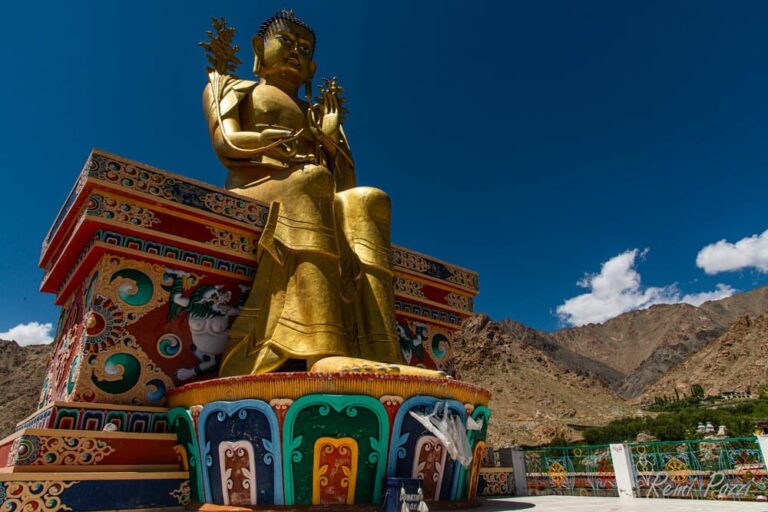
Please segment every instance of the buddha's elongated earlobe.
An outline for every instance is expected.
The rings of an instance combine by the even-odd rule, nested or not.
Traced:
[[[305,94],[306,100],[311,108],[313,102],[312,95],[312,80],[316,71],[317,66],[314,60],[310,64],[309,75],[305,83]]]
[[[254,57],[253,74],[258,76],[261,70],[262,62],[264,51],[264,42],[261,36],[256,35],[252,39],[252,45],[254,53]]]

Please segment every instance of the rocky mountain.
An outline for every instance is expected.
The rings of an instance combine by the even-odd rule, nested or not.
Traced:
[[[48,360],[52,352],[52,347],[48,345],[20,346],[14,341],[0,340],[0,388],[2,392],[2,398],[0,402],[0,439],[13,432],[16,423],[34,412],[45,375]]]
[[[759,385],[768,382],[768,312],[755,318],[744,315],[731,324],[725,333],[672,369],[646,390],[643,396],[647,400],[652,400],[655,396],[672,395],[676,388],[681,393],[689,392],[691,385],[700,384],[707,395],[718,395],[726,391],[755,391]]]
[[[551,334],[557,344],[589,359],[593,359],[623,374],[622,382],[615,387],[615,375],[599,375],[601,379],[624,397],[636,397],[665,374],[669,370],[725,333],[732,323],[743,315],[756,316],[768,311],[768,287],[763,287],[724,299],[705,303],[698,307],[686,304],[658,305],[650,308],[621,315],[602,324],[592,324],[562,330]],[[592,370],[600,374],[601,366],[593,366]]]
[[[512,320],[494,322],[482,313],[466,321],[454,338],[453,348],[460,377],[488,388],[493,392],[490,440],[495,444],[533,444],[547,442],[554,436],[578,438],[579,426],[600,425],[628,414],[643,414],[636,406],[656,395],[672,395],[676,387],[687,392],[692,384],[701,384],[707,393],[716,394],[724,390],[743,390],[768,380],[768,286],[696,307],[687,304],[661,305],[621,315],[604,323],[564,329],[553,333],[532,329]]]
[[[546,335],[513,322],[493,322],[488,316],[481,314],[465,321],[462,330],[455,334],[452,347],[459,377],[490,389],[493,395],[490,405],[492,416],[489,441],[494,446],[533,445],[549,442],[553,437],[578,438],[579,425],[596,425],[634,412],[625,401],[601,382],[590,376],[589,372],[576,372],[565,367],[572,357],[575,362],[581,358],[553,345]]]
[[[544,352],[553,361],[564,368],[579,375],[596,378],[613,389],[619,387],[626,376],[620,371],[606,364],[576,352],[563,345],[552,335],[544,331],[536,330],[510,319],[499,321],[499,328],[506,334],[528,346],[534,347]]]

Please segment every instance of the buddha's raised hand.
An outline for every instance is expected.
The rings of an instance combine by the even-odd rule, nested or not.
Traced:
[[[346,109],[343,107],[344,99],[341,95],[343,88],[339,86],[335,76],[331,80],[323,79],[324,84],[319,87],[321,95],[315,98],[319,104],[319,108],[313,111],[313,123],[317,129],[321,132],[320,137],[325,140],[326,145],[331,145],[336,146],[340,141],[340,129],[343,122]]]

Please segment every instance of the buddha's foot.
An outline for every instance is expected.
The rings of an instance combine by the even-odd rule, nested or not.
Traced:
[[[311,367],[310,372],[321,373],[373,373],[394,374],[418,376],[438,378],[452,378],[444,372],[418,367],[406,365],[378,362],[364,359],[338,356],[334,356],[321,359],[315,362]]]

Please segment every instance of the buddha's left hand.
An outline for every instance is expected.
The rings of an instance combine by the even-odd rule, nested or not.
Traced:
[[[338,84],[335,76],[332,80],[324,79],[324,84],[319,87],[322,97],[317,99],[322,101],[321,107],[315,116],[313,121],[314,126],[320,133],[317,134],[321,140],[329,149],[333,151],[340,141],[340,129],[344,119],[343,115],[345,111],[342,105],[344,100],[339,95],[344,91]]]

